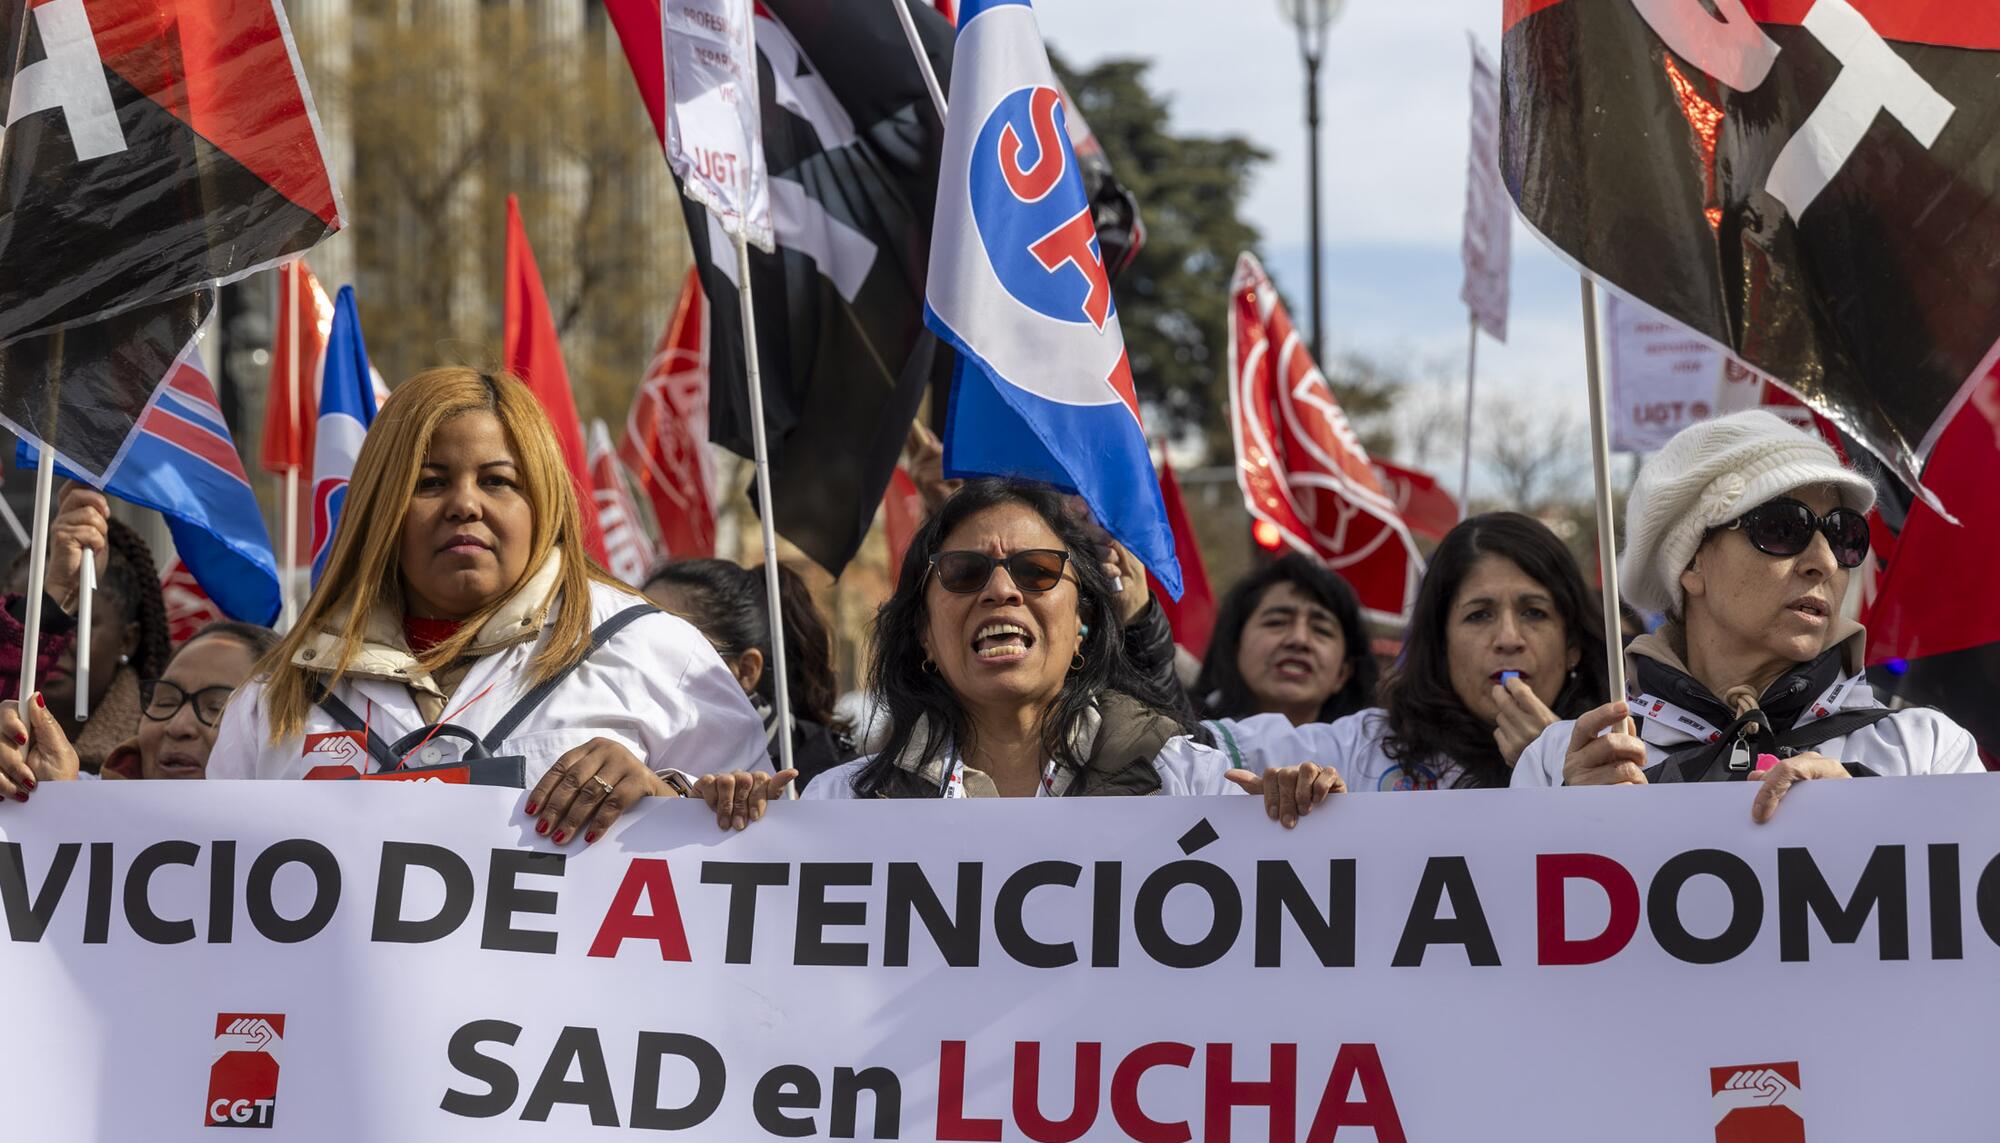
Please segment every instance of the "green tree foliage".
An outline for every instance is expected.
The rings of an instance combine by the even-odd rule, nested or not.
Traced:
[[[1211,455],[1227,451],[1227,284],[1239,252],[1256,248],[1259,231],[1239,213],[1255,166],[1269,156],[1248,140],[1235,136],[1212,138],[1173,133],[1166,101],[1147,87],[1147,60],[1111,59],[1079,71],[1054,58],[1054,67],[1101,143],[1117,177],[1136,196],[1147,233],[1146,246],[1113,285],[1134,378],[1141,398],[1164,411],[1169,424],[1149,426],[1156,432],[1199,429],[1211,443]]]

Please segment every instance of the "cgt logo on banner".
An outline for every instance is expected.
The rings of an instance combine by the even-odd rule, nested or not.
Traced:
[[[278,1056],[286,1017],[282,1014],[221,1013],[217,1016],[204,1125],[212,1127],[273,1128],[280,1067]]]
[[[1799,1064],[1795,1061],[1711,1068],[1712,1099],[1716,1117],[1715,1143],[1806,1143],[1801,1105]]]

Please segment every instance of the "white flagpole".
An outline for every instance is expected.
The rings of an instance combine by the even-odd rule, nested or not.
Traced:
[[[931,62],[924,48],[908,4],[909,0],[894,0],[894,5],[899,19],[941,123],[946,119],[947,109],[946,97],[940,85]]]
[[[764,566],[772,646],[772,661],[767,667],[773,675],[781,770],[793,769],[793,739],[777,551],[767,450],[746,220],[739,219],[733,235],[736,249],[745,359],[764,556]],[[787,784],[787,797],[796,797],[794,785]]]
[[[9,504],[4,497],[0,497],[0,514],[18,546],[25,548],[30,544],[30,536]]]
[[[24,723],[32,726],[31,705],[35,693],[37,658],[41,628],[42,600],[45,592],[47,551],[54,469],[54,453],[52,442],[38,442],[40,450],[37,470],[29,561],[29,580],[17,707]]]
[[[1469,484],[1474,435],[1474,402],[1479,324],[1476,314],[1469,314],[1469,337],[1466,393],[1459,501],[1462,519],[1470,515]]]
[[[83,554],[79,577],[79,589],[77,619],[76,664],[74,707],[76,721],[80,724],[88,719],[90,710],[89,685],[91,666],[91,637],[93,618],[93,598],[96,587],[95,558],[93,553],[87,550]]]
[[[1594,284],[1586,277],[1580,277],[1589,390],[1599,558],[1602,583],[1602,603],[1610,701],[1620,701],[1627,695],[1622,645],[1616,546],[1606,394],[1600,364],[1600,333]]]
[[[299,387],[300,382],[298,297],[300,261],[287,263],[283,274],[287,324],[288,424],[292,435],[293,459],[297,458],[297,449],[301,441]],[[299,466],[293,462],[286,468],[283,510],[284,553],[284,575],[281,587],[281,627],[288,631],[297,619],[295,591],[298,570],[297,563]]]

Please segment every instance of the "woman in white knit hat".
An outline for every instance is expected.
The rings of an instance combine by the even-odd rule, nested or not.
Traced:
[[[1886,710],[1862,677],[1863,628],[1839,614],[1851,571],[1867,557],[1873,485],[1844,466],[1828,445],[1764,411],[1753,410],[1695,425],[1675,436],[1643,469],[1627,503],[1627,549],[1620,564],[1626,598],[1643,609],[1666,612],[1670,621],[1658,634],[1639,637],[1628,649],[1630,701],[1614,701],[1579,718],[1550,727],[1523,755],[1512,777],[1514,786],[1744,780],[1762,782],[1751,816],[1767,821],[1788,788],[1800,780],[1982,771],[1972,736],[1938,712],[1926,709]]]

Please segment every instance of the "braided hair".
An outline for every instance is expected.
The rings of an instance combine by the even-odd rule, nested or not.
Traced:
[[[164,671],[172,651],[165,605],[150,547],[136,531],[115,517],[107,522],[108,559],[100,594],[108,594],[118,599],[122,622],[139,624],[139,640],[129,663],[140,679],[157,678]]]

